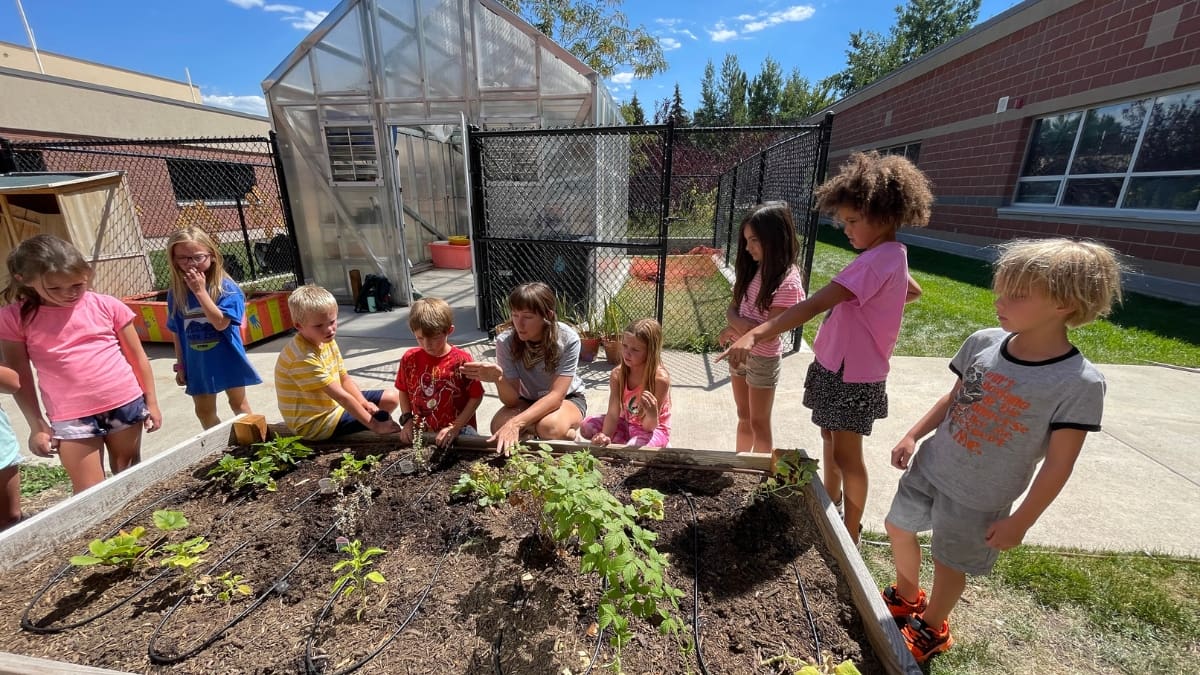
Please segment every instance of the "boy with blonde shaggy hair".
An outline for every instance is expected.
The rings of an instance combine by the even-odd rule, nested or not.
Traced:
[[[409,309],[409,325],[420,347],[409,350],[402,356],[395,381],[402,413],[400,439],[402,443],[412,443],[416,420],[421,420],[424,429],[436,432],[436,442],[439,447],[448,447],[460,433],[475,434],[477,426],[475,413],[484,395],[482,383],[464,375],[461,366],[473,360],[469,353],[448,343],[448,338],[454,331],[452,307],[440,298],[423,298],[415,301]]]
[[[882,593],[918,663],[952,647],[948,618],[966,586],[966,575],[989,574],[1001,551],[1017,546],[1067,482],[1088,432],[1100,430],[1105,384],[1102,374],[1069,342],[1067,328],[1081,326],[1107,314],[1120,296],[1120,267],[1111,249],[1096,243],[1053,239],[1015,241],[1004,246],[996,263],[993,287],[1000,327],[982,330],[969,337],[949,365],[958,378],[951,392],[941,398],[892,450],[892,465],[905,470],[886,521],[896,568],[896,582]],[[933,585],[929,595],[918,586],[921,554],[916,533],[932,529]],[[1028,486],[1029,493],[1014,512],[1011,506]],[[933,430],[934,434],[916,450],[916,442]]]
[[[337,301],[327,289],[314,285],[304,285],[289,294],[288,305],[297,333],[281,352],[275,365],[275,384],[278,406],[285,423],[293,432],[311,440],[321,440],[367,430],[380,434],[397,433],[399,428],[389,415],[400,404],[396,391],[360,390],[347,373],[340,350],[335,340],[338,314]]]

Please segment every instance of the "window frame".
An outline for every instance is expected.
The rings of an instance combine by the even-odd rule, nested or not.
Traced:
[[[1009,213],[1029,213],[1091,216],[1200,224],[1200,198],[1193,210],[1138,208],[1122,207],[1134,179],[1181,176],[1200,176],[1200,167],[1194,169],[1161,171],[1134,171],[1152,118],[1156,101],[1162,97],[1193,93],[1200,102],[1200,89],[1190,88],[1148,93],[1138,96],[1062,110],[1033,118],[1016,178],[1010,197],[1010,206],[1003,210]],[[1071,173],[1091,111],[1139,101],[1146,100],[1148,105],[1124,172],[1086,173]],[[1064,173],[1044,176],[1026,176],[1022,174],[1029,160],[1035,139],[1035,128],[1040,121],[1079,113],[1079,120],[1065,164]],[[1081,206],[1062,203],[1070,180],[1107,179],[1121,178],[1122,182],[1114,206]],[[1022,184],[1055,182],[1059,184],[1052,203],[1040,203],[1018,200]]]
[[[358,187],[379,186],[383,184],[382,177],[383,168],[378,139],[373,125],[369,123],[351,124],[327,124],[322,127],[327,162],[328,178],[331,186]],[[331,151],[330,140],[330,132],[344,132],[349,138],[355,130],[369,130],[372,142],[370,147],[374,155],[374,178],[366,178],[351,180],[342,179],[334,169],[334,156]],[[364,144],[356,147],[352,142],[348,144],[351,154],[351,167],[356,177],[358,173],[354,153],[355,147],[365,148]]]

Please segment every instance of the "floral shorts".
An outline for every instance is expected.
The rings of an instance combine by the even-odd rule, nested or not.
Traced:
[[[61,440],[74,440],[101,437],[142,423],[150,414],[143,395],[133,401],[108,411],[75,419],[52,422],[53,438]]]

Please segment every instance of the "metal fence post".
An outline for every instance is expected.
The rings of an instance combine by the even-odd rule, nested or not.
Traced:
[[[659,248],[658,276],[656,294],[656,319],[661,325],[664,317],[665,297],[665,287],[667,276],[667,258],[672,172],[672,158],[674,134],[674,120],[669,118],[666,125],[663,149],[663,176],[660,209]]]
[[[740,162],[733,167],[731,174],[731,185],[729,201],[728,224],[725,246],[725,265],[729,265],[732,251],[734,223],[734,211],[737,201],[738,179],[738,173],[741,166]]]
[[[478,134],[479,128],[472,125],[468,130],[469,167],[470,215],[470,228],[474,246],[476,286],[476,303],[482,325],[477,327],[481,330],[486,330],[491,337],[497,323],[494,316],[495,310],[486,300],[490,298],[491,286],[489,270],[489,243],[487,235],[483,164],[482,159],[482,144]]]
[[[276,132],[270,129],[268,138],[277,181],[282,210],[285,221],[285,226],[289,234],[291,242],[295,277],[297,286],[303,285],[305,281],[302,259],[300,254],[293,212],[291,208],[285,172]]]
[[[810,278],[815,248],[815,239],[820,215],[816,209],[815,198],[812,190],[810,190],[806,228],[806,240],[804,266],[802,271],[804,288],[809,291]],[[813,184],[813,188],[822,184],[825,180],[827,169],[828,154],[831,137],[834,114],[828,111],[820,124],[817,164]]]
[[[10,140],[4,138],[0,138],[0,173],[9,173],[16,172],[17,168],[14,149]]]

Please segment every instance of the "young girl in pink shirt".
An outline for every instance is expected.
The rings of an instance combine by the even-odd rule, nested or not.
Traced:
[[[756,345],[799,326],[823,312],[830,311],[813,344],[815,359],[806,375],[804,405],[813,410],[812,421],[822,429],[824,484],[834,502],[844,506],[844,523],[856,543],[869,486],[862,451],[863,437],[871,432],[874,420],[887,417],[886,379],[905,304],[916,300],[922,291],[908,273],[906,248],[896,240],[897,229],[903,225],[918,227],[928,223],[933,199],[928,178],[903,156],[853,153],[838,175],[821,185],[815,193],[819,210],[834,215],[854,248],[863,252],[819,292],[743,335],[718,358],[728,358],[732,367],[743,363]]]
[[[620,445],[631,447],[665,447],[669,444],[671,408],[670,391],[670,376],[662,362],[662,328],[655,319],[640,319],[630,324],[621,335],[621,364],[611,371],[609,404],[606,414],[586,417],[581,424],[580,435],[597,446]]]
[[[104,480],[103,451],[107,447],[111,471],[116,474],[140,461],[141,433],[162,427],[151,368],[132,324],[134,313],[117,299],[87,290],[93,275],[90,265],[70,243],[49,235],[38,235],[21,242],[6,259],[11,282],[4,295],[12,303],[0,308],[0,344],[6,364],[18,372],[21,386],[14,396],[30,427],[29,448],[34,454],[48,458],[57,452],[76,493]],[[47,410],[44,417],[34,385],[31,363],[37,370],[37,385]]]

